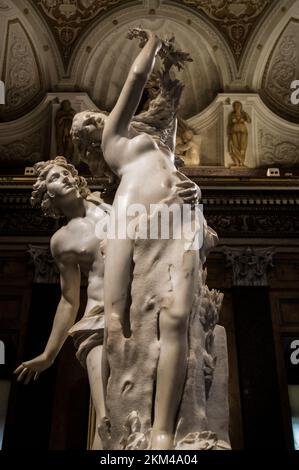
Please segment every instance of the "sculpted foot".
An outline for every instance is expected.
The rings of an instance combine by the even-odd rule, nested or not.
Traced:
[[[151,450],[169,450],[173,449],[173,435],[165,432],[153,432],[152,435]]]

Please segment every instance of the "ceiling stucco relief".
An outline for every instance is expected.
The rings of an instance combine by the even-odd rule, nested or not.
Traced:
[[[262,83],[263,97],[272,109],[283,117],[286,117],[294,121],[299,122],[299,111],[298,106],[295,106],[290,102],[291,92],[290,86],[292,81],[298,78],[299,74],[299,52],[298,48],[299,38],[299,20],[292,19],[287,25],[282,32],[275,44],[268,60],[265,70]]]
[[[3,1],[5,0],[0,0],[0,11],[7,11],[11,9],[11,7],[5,2]]]
[[[261,16],[272,3],[273,5],[273,0],[182,0],[183,3],[204,13],[215,25],[223,34],[227,40],[231,48],[237,63],[239,64],[246,44]]]
[[[261,166],[267,167],[272,166],[278,165],[281,167],[287,167],[298,166],[299,162],[299,150],[298,139],[292,141],[291,139],[284,139],[283,136],[271,133],[266,131],[260,128],[258,131],[259,144],[261,156]]]
[[[92,21],[99,17],[119,4],[141,3],[141,1],[129,0],[99,0],[29,0],[35,6],[48,24],[54,36],[60,51],[65,69],[67,69],[74,48],[83,32],[89,28]]]
[[[4,120],[15,119],[21,115],[28,107],[32,108],[42,92],[42,83],[40,69],[35,50],[30,38],[23,25],[17,18],[8,22],[5,44],[5,49],[3,65],[2,79],[5,83],[6,87],[6,106],[0,113],[0,117]]]

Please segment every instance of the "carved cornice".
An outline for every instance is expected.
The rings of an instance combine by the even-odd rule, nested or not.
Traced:
[[[224,210],[219,208],[218,211],[213,212],[206,208],[205,213],[208,223],[217,233],[220,238],[282,238],[297,239],[299,235],[298,209],[290,212],[283,207],[276,211],[272,210],[267,212],[260,208],[254,211],[252,209],[245,211],[232,212],[232,210]]]
[[[236,183],[228,182],[226,187],[219,188],[211,186],[212,181],[198,182],[202,190],[202,201],[204,208],[204,214],[210,226],[215,229],[221,238],[291,238],[299,238],[299,221],[298,217],[299,199],[299,192],[294,183],[293,188],[272,187],[264,188],[242,188],[241,186],[235,187]],[[1,211],[0,224],[0,232],[2,236],[49,236],[63,224],[63,220],[58,221],[50,218],[45,218],[40,210],[32,209],[29,202],[33,180],[30,180],[30,184],[24,185],[24,179],[20,178],[22,185],[0,185],[0,207]],[[104,180],[95,184],[94,180],[90,180],[89,185],[92,190],[105,191],[105,185]],[[115,188],[109,187],[105,192],[106,202],[112,203]]]

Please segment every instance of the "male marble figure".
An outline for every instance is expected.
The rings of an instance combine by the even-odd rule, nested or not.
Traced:
[[[104,260],[100,246],[100,241],[96,236],[96,225],[100,219],[106,217],[110,210],[110,206],[105,205],[98,194],[91,194],[84,178],[78,176],[77,170],[63,157],[58,157],[53,160],[37,163],[35,167],[38,176],[33,191],[31,201],[34,206],[40,206],[45,215],[56,218],[64,216],[68,222],[51,237],[51,251],[60,272],[61,292],[61,298],[55,316],[51,333],[43,353],[31,360],[22,363],[15,372],[18,376],[18,381],[29,383],[31,379],[36,380],[40,373],[51,366],[69,334],[73,336],[75,344],[78,348],[77,356],[81,363],[87,370],[89,379],[91,394],[96,413],[97,425],[105,414],[104,410],[101,374],[101,361],[104,321],[103,290]],[[87,302],[82,319],[74,325],[80,302],[80,286],[81,272],[85,273],[88,279],[87,296]],[[102,445],[97,432],[93,444],[93,449],[100,449]]]

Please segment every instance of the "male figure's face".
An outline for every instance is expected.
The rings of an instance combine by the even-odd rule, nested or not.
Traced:
[[[69,170],[59,165],[54,165],[49,172],[46,178],[46,182],[47,190],[50,196],[56,198],[54,197],[60,197],[68,195],[73,195],[77,197],[79,192],[77,183],[75,179],[72,175]]]

